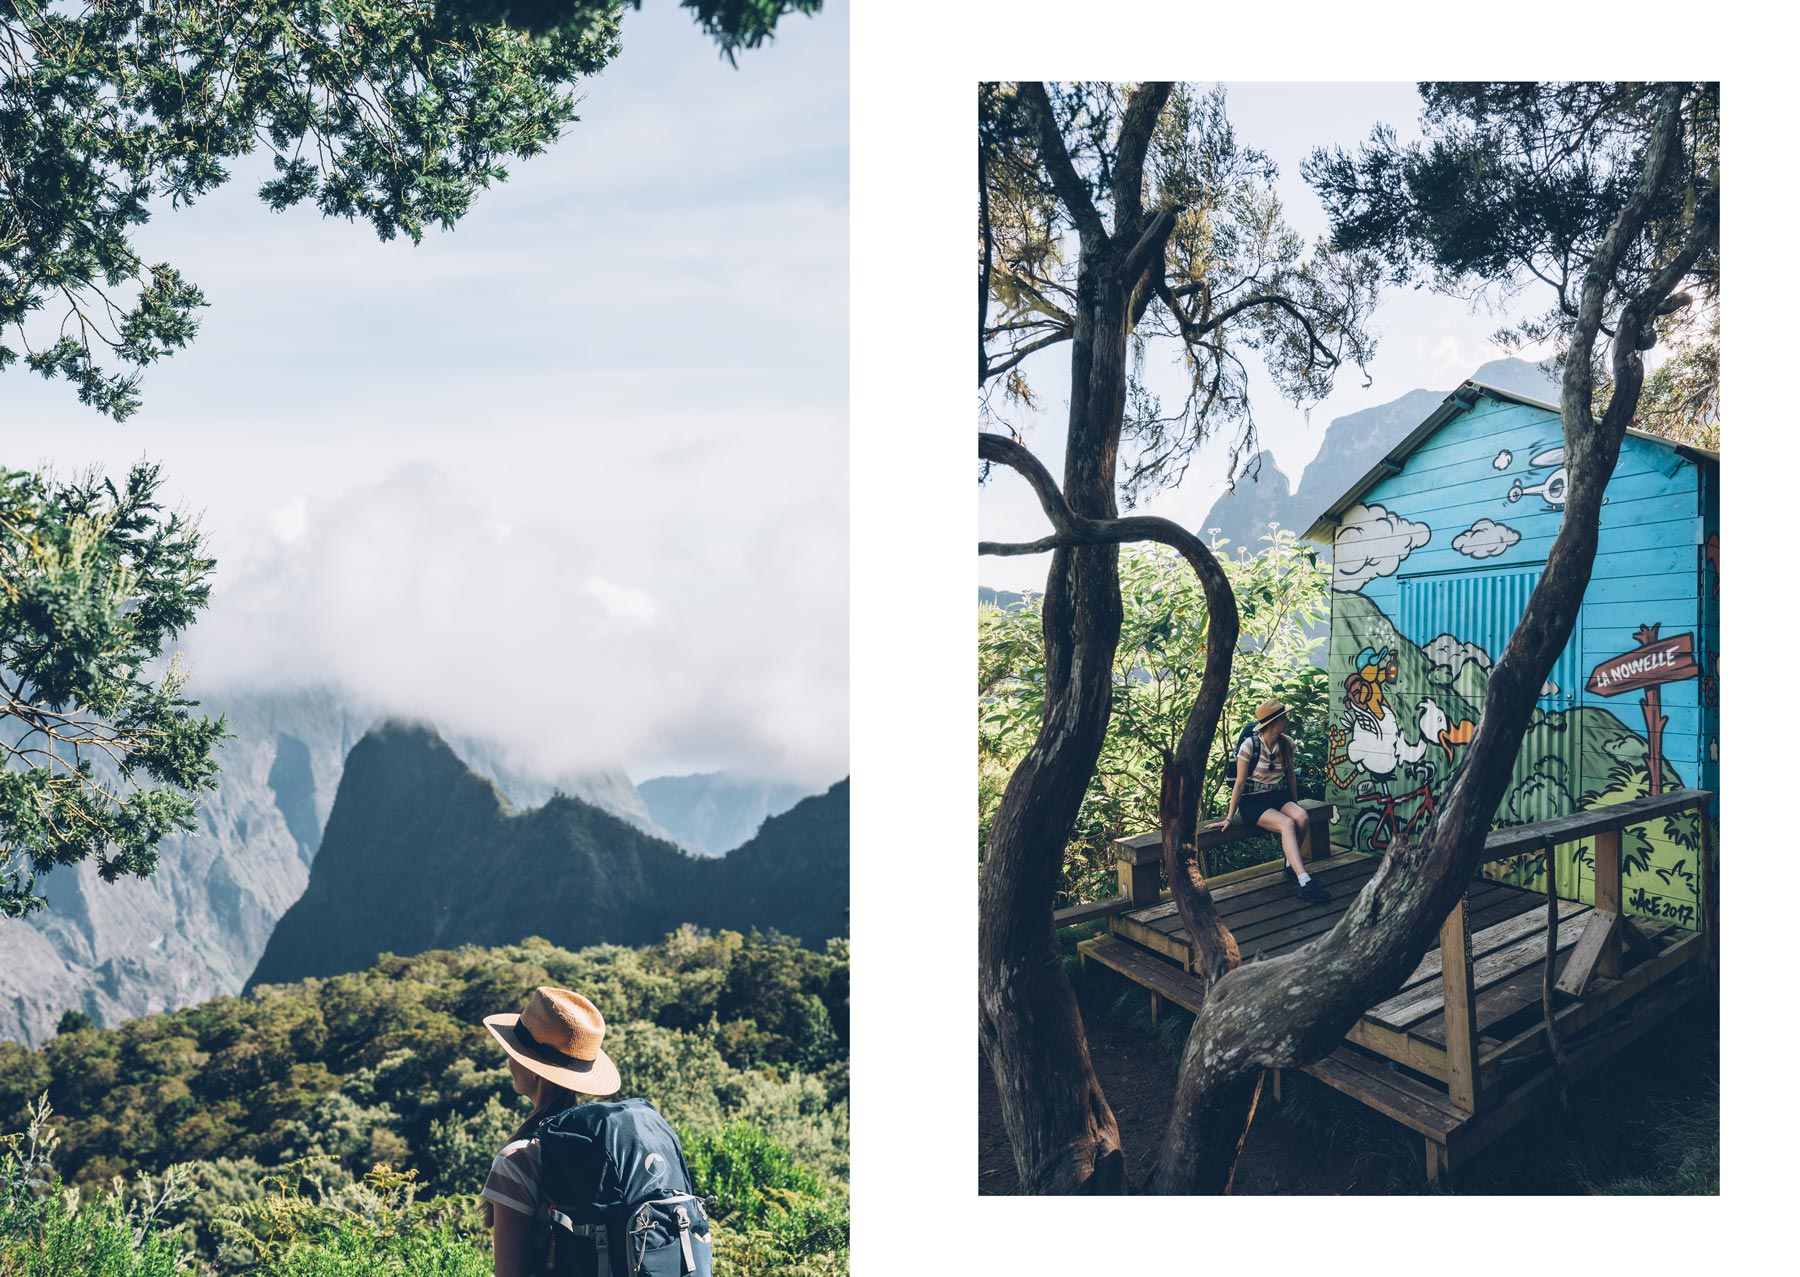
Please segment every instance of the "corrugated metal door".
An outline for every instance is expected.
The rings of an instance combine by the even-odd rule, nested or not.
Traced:
[[[1500,657],[1541,576],[1541,566],[1518,570],[1470,571],[1400,579],[1400,630],[1419,644],[1433,663],[1451,668],[1434,671],[1444,685],[1445,708],[1453,722],[1464,712],[1476,720],[1485,708],[1487,673]],[[1583,790],[1579,743],[1560,730],[1530,730],[1514,765],[1513,782],[1496,816],[1496,824],[1517,824],[1573,811]],[[1537,707],[1549,715],[1578,705],[1583,687],[1579,672],[1582,635],[1579,619],[1575,631],[1548,677]],[[1470,661],[1480,668],[1479,676],[1462,671]],[[1459,677],[1445,677],[1453,669]]]

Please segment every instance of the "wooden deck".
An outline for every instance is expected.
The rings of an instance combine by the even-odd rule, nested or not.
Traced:
[[[1434,947],[1395,993],[1367,1011],[1334,1054],[1304,1071],[1418,1132],[1426,1139],[1428,1176],[1436,1180],[1557,1096],[1545,1036],[1543,998],[1547,910],[1542,893],[1478,879],[1466,899],[1460,922],[1468,937],[1468,958],[1455,963],[1448,1008],[1442,948]],[[1566,901],[1557,910],[1555,1019],[1571,1082],[1590,1073],[1693,996],[1702,985],[1707,936]],[[1277,862],[1236,875],[1212,894],[1247,963],[1297,950],[1333,928],[1380,863],[1378,856],[1342,853],[1309,863],[1309,871],[1332,893],[1330,903],[1315,906],[1300,900]],[[1080,943],[1081,957],[1109,967],[1150,992],[1153,1017],[1165,1001],[1195,1011],[1203,995],[1203,984],[1188,971],[1193,951],[1172,900],[1109,913],[1110,933]],[[1444,935],[1459,922],[1454,913]]]

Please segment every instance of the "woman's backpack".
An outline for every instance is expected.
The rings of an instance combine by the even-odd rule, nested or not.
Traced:
[[[551,1207],[552,1226],[534,1251],[533,1271],[569,1277],[713,1277],[709,1225],[686,1166],[676,1133],[646,1099],[584,1103],[554,1115],[537,1129],[542,1165],[541,1188]]]

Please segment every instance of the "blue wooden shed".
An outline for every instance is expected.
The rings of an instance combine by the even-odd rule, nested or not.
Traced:
[[[1558,406],[1472,380],[1465,383],[1315,521],[1306,536],[1334,546],[1329,662],[1332,692],[1326,800],[1333,804],[1332,841],[1338,847],[1377,852],[1428,819],[1453,776],[1485,702],[1487,674],[1521,616],[1560,525],[1568,484]],[[1574,633],[1544,687],[1495,823],[1518,824],[1687,786],[1718,792],[1718,455],[1631,430],[1606,490],[1595,568]],[[1700,844],[1697,818],[1692,812],[1628,831],[1623,848],[1626,912],[1697,928]],[[1558,849],[1558,893],[1592,901],[1592,848],[1583,842]],[[1492,870],[1520,886],[1542,885],[1542,853]]]

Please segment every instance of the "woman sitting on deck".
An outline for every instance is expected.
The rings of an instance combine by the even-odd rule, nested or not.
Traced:
[[[1330,894],[1307,872],[1299,850],[1308,832],[1309,814],[1299,806],[1292,739],[1286,735],[1287,713],[1282,701],[1270,698],[1258,707],[1257,720],[1241,739],[1237,755],[1238,769],[1226,817],[1204,827],[1211,830],[1224,829],[1239,814],[1245,822],[1278,834],[1285,862],[1283,873],[1296,882],[1298,896],[1312,904],[1328,903]]]

